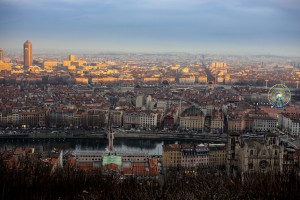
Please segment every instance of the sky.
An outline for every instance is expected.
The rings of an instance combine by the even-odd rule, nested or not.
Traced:
[[[22,50],[22,44],[29,39],[33,44],[33,54],[39,49],[50,50],[61,50],[89,52],[103,52],[107,51],[126,52],[173,52],[204,53],[254,55],[260,54],[286,56],[295,56],[300,57],[300,0],[295,0],[0,0],[0,48]]]

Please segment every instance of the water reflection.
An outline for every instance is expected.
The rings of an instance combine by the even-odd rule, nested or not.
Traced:
[[[0,142],[0,151],[7,149],[11,149],[17,147],[35,147],[37,151],[44,151],[51,150],[54,148],[69,150],[100,150],[105,151],[107,147],[107,139],[2,139]],[[180,143],[194,143],[191,141],[179,140],[181,141],[172,140],[148,139],[137,139],[119,138],[114,141],[114,145],[115,151],[120,152],[147,152],[150,154],[155,154],[162,155],[162,144],[169,144],[177,142]],[[202,143],[197,141],[196,143]]]

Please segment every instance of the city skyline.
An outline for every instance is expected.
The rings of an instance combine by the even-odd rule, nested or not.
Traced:
[[[2,49],[20,49],[20,44],[28,39],[35,44],[35,49],[56,50],[70,50],[86,52],[101,52],[105,51],[118,52],[176,52],[230,54],[261,54],[287,56],[298,56],[300,51],[299,26],[297,26],[299,17],[300,4],[296,0],[283,1],[279,0],[259,1],[242,1],[232,0],[224,2],[219,0],[207,1],[208,0],[182,2],[175,0],[151,1],[147,0],[141,1],[130,0],[108,1],[99,1],[90,0],[85,2],[64,0],[48,1],[5,1],[0,1],[3,27],[0,31],[1,35],[0,43]]]

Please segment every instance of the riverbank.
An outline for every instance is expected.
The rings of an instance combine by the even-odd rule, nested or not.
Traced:
[[[86,131],[79,130],[73,131],[48,131],[44,130],[42,131],[35,131],[29,132],[31,131],[19,132],[16,131],[12,132],[5,132],[0,135],[0,140],[3,139],[25,138],[32,139],[63,139],[103,139],[107,138],[106,132]],[[114,134],[115,139],[119,138],[138,139],[162,139],[179,140],[183,139],[186,140],[209,141],[222,142],[226,142],[226,134],[219,135],[213,134],[195,134],[181,133],[159,132],[119,132]]]

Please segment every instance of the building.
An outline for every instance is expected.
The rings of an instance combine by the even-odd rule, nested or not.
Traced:
[[[300,137],[300,113],[281,113],[279,116],[279,126],[285,131],[289,133],[293,136],[296,137]]]
[[[103,169],[104,173],[112,171],[118,172],[126,176],[157,176],[160,172],[158,160],[155,156],[150,155],[146,153],[139,152],[127,153],[121,153],[123,152],[111,154],[104,151],[75,151],[75,167],[81,170],[90,171]]]
[[[215,62],[211,63],[211,66],[209,67],[214,68],[222,68],[220,69],[225,68],[227,67],[227,64],[223,62]]]
[[[74,60],[75,62],[75,55],[71,54],[70,56],[69,54],[69,61],[73,62]]]
[[[58,66],[58,62],[55,60],[46,60],[48,61],[44,61],[44,67],[47,68],[48,67],[49,68],[53,68]]]
[[[179,77],[179,83],[182,84],[194,84],[196,80],[196,77],[191,75],[183,75]]]
[[[275,130],[277,124],[277,120],[272,118],[268,116],[266,117],[255,117],[255,119],[253,121],[253,126],[252,130],[255,131],[268,131]]]
[[[179,124],[181,129],[186,129],[190,130],[203,131],[205,118],[204,114],[201,109],[196,107],[197,106],[192,106],[183,111],[183,112],[180,116]]]
[[[226,148],[225,144],[209,144],[209,167],[214,168],[221,169],[225,169],[226,165]]]
[[[11,71],[12,69],[12,64],[10,63],[5,63],[0,61],[0,71]]]
[[[24,44],[24,66],[27,67],[32,66],[32,61],[33,63],[32,56],[32,44],[28,39]]]
[[[88,84],[89,82],[89,78],[85,77],[75,77],[75,82],[77,83],[84,84]]]
[[[227,173],[235,175],[239,173],[264,172],[283,172],[283,165],[284,147],[279,145],[279,136],[272,132],[266,134],[264,139],[260,140],[249,139],[241,140],[240,134],[236,133],[232,133],[228,135],[227,161]]]
[[[242,132],[244,129],[244,122],[243,117],[244,119],[243,115],[242,115],[238,113],[232,113],[232,114],[227,116],[228,130],[228,132]]]
[[[177,144],[171,144],[167,145],[163,145],[163,152],[162,156],[163,160],[163,166],[166,171],[170,168],[176,167],[185,168],[208,167],[209,165],[209,151],[208,147],[203,145]]]
[[[123,117],[123,126],[126,128],[153,128],[157,127],[158,123],[160,119],[159,116],[160,116],[157,112],[153,111],[149,111],[145,110],[146,111],[125,111]]]
[[[3,49],[0,49],[0,61],[3,61],[4,56]]]
[[[223,111],[218,111],[214,110],[212,113],[211,121],[211,125],[210,127],[212,132],[218,133],[222,133],[224,128],[224,116],[222,112]]]
[[[138,95],[136,98],[136,108],[142,108],[146,103],[146,97],[143,95]]]

